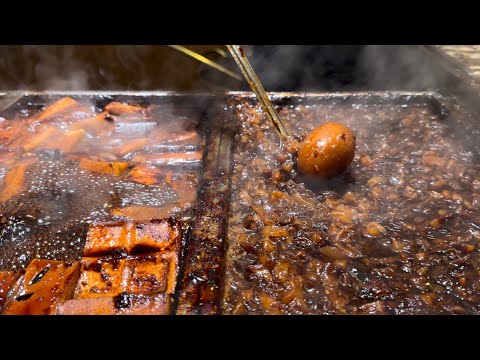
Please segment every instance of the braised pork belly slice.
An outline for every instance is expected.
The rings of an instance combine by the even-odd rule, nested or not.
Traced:
[[[145,294],[157,292],[165,292],[169,294],[173,293],[175,288],[177,271],[177,254],[174,252],[161,253],[133,256],[129,257],[127,261],[126,284],[126,292],[136,294]]]
[[[79,274],[80,262],[66,262],[47,260],[34,259],[27,268],[18,288],[12,295],[5,306],[4,314],[9,315],[46,315],[51,314],[57,302],[72,298]]]
[[[180,222],[172,218],[167,219],[155,219],[148,221],[139,221],[135,222],[136,235],[132,244],[133,245],[130,251],[131,254],[145,253],[159,251],[167,249],[177,251],[179,248],[182,234]]]
[[[75,298],[103,297],[108,296],[115,296],[124,291],[126,286],[125,281],[126,273],[126,259],[122,258],[106,257],[96,258],[86,257],[81,260],[81,271],[79,280],[75,290]]]
[[[114,297],[102,297],[83,299],[75,299],[64,302],[58,304],[56,311],[56,315],[167,315],[171,313],[171,300],[169,295],[160,293],[152,295],[132,294],[122,293]]]
[[[90,225],[87,235],[86,243],[84,251],[84,256],[90,257],[91,256],[98,256],[116,254],[126,254],[132,246],[133,236],[135,236],[135,228],[133,222],[120,222],[118,223],[100,224]]]
[[[167,249],[175,250],[179,248],[181,237],[181,227],[177,220],[171,218],[166,219],[157,219],[134,222],[130,221],[115,223],[90,225],[88,233],[84,252],[84,256],[94,256],[126,254],[134,254],[155,252]]]
[[[75,298],[85,298],[115,296],[125,291],[134,294],[147,294],[159,292],[166,293],[173,293],[176,282],[178,256],[176,252],[160,252],[160,253],[129,256],[126,258],[102,257],[98,258],[83,258],[80,277],[75,292]]]
[[[1,313],[6,302],[10,291],[11,291],[16,282],[20,276],[20,272],[8,271],[0,271],[0,313]]]

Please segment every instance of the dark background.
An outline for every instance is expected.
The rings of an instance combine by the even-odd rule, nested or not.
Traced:
[[[206,66],[164,45],[1,45],[0,50],[0,90],[168,90],[177,91],[248,90],[248,86],[244,81],[240,82]],[[444,76],[438,68],[418,50],[419,46],[399,45],[390,46],[386,45],[244,45],[245,50],[267,91],[337,91],[360,90],[416,90],[435,89],[445,85]],[[224,45],[185,45],[189,48],[239,73]]]

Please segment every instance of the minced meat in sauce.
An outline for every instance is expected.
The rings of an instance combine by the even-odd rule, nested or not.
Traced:
[[[228,236],[229,246],[226,264],[226,277],[223,312],[229,314],[466,314],[480,313],[480,254],[479,249],[480,227],[480,167],[474,160],[474,153],[461,146],[448,125],[428,104],[411,106],[337,104],[287,105],[279,108],[279,114],[295,137],[281,147],[277,135],[258,105],[244,99],[230,104],[241,125],[236,138]],[[350,127],[357,137],[355,158],[346,171],[332,179],[306,183],[298,173],[296,159],[299,143],[308,132],[328,121],[335,121]]]

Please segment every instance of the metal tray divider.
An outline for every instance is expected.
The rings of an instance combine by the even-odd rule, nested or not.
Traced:
[[[231,179],[231,173],[233,169],[233,155],[234,133],[232,119],[219,116],[219,112],[213,111],[209,120],[206,150],[203,161],[203,170],[198,189],[195,216],[183,260],[183,265],[178,278],[175,303],[175,313],[181,315],[213,315],[220,314],[223,289],[225,255],[226,251]]]

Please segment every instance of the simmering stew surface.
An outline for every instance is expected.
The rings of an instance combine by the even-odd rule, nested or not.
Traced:
[[[390,98],[359,96],[302,97],[277,99],[278,111],[293,136],[282,145],[257,103],[248,96],[229,95],[224,110],[218,109],[221,121],[231,118],[235,132],[232,175],[226,169],[218,176],[231,177],[229,212],[203,217],[212,221],[192,233],[201,246],[223,246],[225,222],[228,216],[227,246],[221,312],[225,314],[473,314],[480,313],[480,141],[475,140],[480,128],[475,118],[454,107],[448,112],[436,98],[427,96]],[[58,97],[47,102],[25,101],[0,118],[0,312],[6,314],[170,314],[176,294],[177,277],[181,272],[182,252],[189,253],[194,246],[184,246],[191,236],[188,229],[200,208],[223,209],[215,193],[198,203],[197,190],[206,185],[204,164],[217,164],[218,150],[205,152],[215,135],[195,105],[177,107],[167,103],[146,103],[107,98],[93,104],[86,98]],[[352,129],[356,137],[356,155],[346,171],[330,179],[304,179],[296,167],[299,144],[310,131],[327,122],[338,122]],[[209,252],[196,263],[203,272],[190,271],[193,286],[223,267],[223,248],[221,257]],[[207,292],[193,295],[214,302],[219,299]],[[228,189],[226,185],[220,188],[227,204]]]
[[[423,103],[373,104],[328,101],[304,105],[300,103],[279,106],[279,113],[294,137],[281,148],[276,134],[259,106],[247,99],[232,99],[229,109],[241,123],[236,139],[228,235],[229,247],[227,255],[223,311],[228,314],[466,314],[480,312],[479,251],[480,227],[480,167],[478,163],[478,152],[462,140],[471,130],[467,128],[452,127],[458,119],[452,119],[427,102]],[[357,136],[356,155],[346,172],[330,180],[308,183],[298,175],[296,160],[299,142],[310,131],[329,120],[349,126]]]

